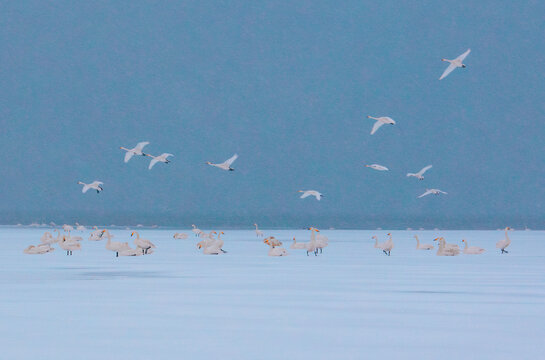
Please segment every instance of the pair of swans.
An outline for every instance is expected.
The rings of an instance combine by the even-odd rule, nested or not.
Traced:
[[[197,248],[203,250],[203,254],[210,255],[217,255],[222,254],[227,252],[222,249],[224,242],[220,237],[225,233],[221,232],[219,234],[215,231],[213,231],[202,239],[197,245]],[[212,236],[215,234],[217,235],[217,240]]]
[[[32,245],[29,246],[25,249],[22,251],[26,254],[44,254],[56,250],[47,243],[43,243],[36,246]]]
[[[385,255],[389,256],[391,255],[391,251],[394,247],[394,243],[393,242],[391,233],[388,233],[389,238],[386,242],[379,243],[378,240],[377,236],[373,236],[372,238],[376,240],[375,241],[374,247],[382,250]]]
[[[438,241],[439,245],[438,250],[436,254],[438,256],[456,256],[460,254],[460,250],[457,244],[450,244],[446,243],[446,240],[442,237],[441,237],[439,238],[434,239],[434,241]]]

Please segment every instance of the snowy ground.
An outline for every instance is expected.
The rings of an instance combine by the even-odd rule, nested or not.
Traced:
[[[500,255],[494,247],[495,242],[503,238],[503,231],[393,232],[395,247],[390,258],[373,248],[371,235],[378,234],[385,241],[385,231],[322,231],[331,241],[321,257],[307,257],[302,250],[290,250],[290,256],[283,258],[267,257],[268,247],[256,238],[254,231],[226,231],[224,248],[230,253],[218,256],[206,256],[196,250],[193,235],[187,240],[173,240],[174,230],[141,230],[141,236],[154,241],[159,248],[150,256],[115,258],[113,253],[104,249],[105,242],[82,242],[83,250],[69,257],[59,249],[46,255],[26,255],[21,251],[28,245],[38,243],[43,229],[0,228],[0,243],[4,246],[0,256],[0,332],[2,359],[305,359],[536,359],[545,357],[545,232],[511,231],[512,244],[508,255]],[[463,236],[473,245],[488,249],[484,255],[461,255],[457,257],[437,257],[434,252],[417,251],[412,236],[419,233],[422,242],[430,243],[435,236],[442,235],[450,242],[460,242]],[[292,234],[302,241],[308,241],[309,231],[265,231],[265,235],[273,235],[289,246]],[[116,241],[130,241],[128,230],[112,230]]]

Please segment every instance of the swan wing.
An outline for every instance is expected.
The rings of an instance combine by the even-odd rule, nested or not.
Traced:
[[[456,58],[458,60],[463,61],[468,55],[471,51],[469,48],[468,50]]]
[[[432,191],[430,190],[428,190],[419,196],[417,197],[420,198],[421,198],[428,195],[432,193]]]
[[[135,154],[131,151],[127,151],[124,158],[124,162],[127,163],[134,155]]]
[[[154,165],[158,162],[158,159],[156,158],[152,158],[152,160],[150,162],[148,169],[151,170]]]
[[[82,193],[86,193],[90,188],[91,187],[87,184],[84,184],[83,188],[82,189]]]
[[[312,194],[308,191],[304,192],[300,197],[301,198],[305,198],[311,195]]]
[[[420,170],[417,174],[419,174],[421,176],[427,171],[431,168],[432,168],[432,165],[429,165]]]
[[[373,135],[384,123],[380,121],[376,121],[374,125],[370,134]]]
[[[450,74],[456,67],[456,65],[450,64],[447,68],[443,73],[439,79],[440,80],[441,80]]]
[[[139,142],[134,149],[135,150],[141,152],[142,152],[143,148],[150,143],[146,141],[144,142]]]
[[[223,164],[227,166],[231,166],[232,163],[238,158],[238,154],[234,154],[234,155],[223,163]]]

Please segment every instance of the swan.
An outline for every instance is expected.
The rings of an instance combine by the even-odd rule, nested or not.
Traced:
[[[375,239],[375,242],[374,247],[382,250],[385,255],[390,256],[390,253],[394,246],[391,234],[389,232],[388,234],[389,238],[387,241],[380,243],[378,242],[378,238],[375,236],[371,237]]]
[[[129,248],[128,243],[124,243],[115,241],[111,241],[112,236],[109,232],[109,231],[105,229],[103,230],[102,231],[103,235],[105,234],[108,240],[105,246],[106,249],[115,252],[117,257],[119,256],[119,252],[128,248]]]
[[[263,242],[271,246],[277,247],[275,246],[281,246],[282,244],[282,242],[274,237],[275,236],[271,236],[267,238],[263,240]]]
[[[257,223],[254,223],[255,229],[256,227],[255,233],[256,231],[256,236],[259,237],[263,237],[264,235],[262,231],[258,229],[258,227]]]
[[[72,255],[73,250],[81,250],[81,244],[76,241],[72,241],[68,239],[63,235],[59,241],[59,245],[62,249],[67,251],[67,255]]]
[[[79,231],[85,231],[86,229],[86,227],[76,222],[76,230]]]
[[[316,235],[319,231],[318,229],[311,227],[307,229],[311,231],[311,237],[310,242],[306,243],[305,244],[304,242],[307,255],[309,257],[309,253],[313,253],[316,257],[318,253],[316,243]]]
[[[438,241],[439,245],[438,250],[436,254],[438,256],[455,256],[459,255],[460,251],[458,245],[451,244],[447,244],[444,238],[441,237],[439,238],[434,239],[434,241]]]
[[[511,241],[509,237],[508,236],[508,231],[512,229],[510,227],[506,227],[505,230],[505,239],[500,241],[496,243],[496,248],[501,249],[501,253],[508,253],[507,249],[506,251],[505,249],[510,245]]]
[[[99,193],[104,190],[103,189],[101,185],[103,185],[103,182],[97,181],[93,181],[92,183],[88,184],[78,181],[78,184],[83,185],[82,192],[82,193],[86,193],[89,189],[93,189],[97,191],[97,193]]]
[[[426,191],[417,198],[421,198],[431,194],[437,195],[442,194],[448,194],[448,193],[438,189],[426,189]]]
[[[146,141],[144,142],[139,142],[133,149],[129,149],[124,147],[120,147],[120,149],[127,151],[124,158],[124,162],[127,163],[134,155],[145,156],[147,155],[143,152],[143,148],[150,143]]]
[[[83,239],[82,237],[78,236],[71,236],[71,232],[69,229],[68,233],[68,237],[67,240],[70,241],[82,241]]]
[[[221,249],[222,242],[217,240],[213,238],[212,234],[218,234],[214,231],[212,231],[206,238],[200,241],[197,245],[198,249],[203,249],[203,254],[213,255],[217,255],[225,253],[226,252]]]
[[[304,191],[302,190],[297,191],[304,193],[299,197],[301,198],[305,198],[309,196],[314,196],[319,202],[323,196],[324,198],[324,195],[317,191],[313,190],[308,190]]]
[[[213,166],[214,166],[223,170],[230,171],[234,171],[234,170],[231,166],[234,161],[238,158],[238,154],[234,154],[233,156],[224,162],[219,164],[215,164],[210,162],[206,162],[206,164]]]
[[[378,237],[374,235],[373,237],[372,235],[372,239],[376,240],[375,241],[374,248],[380,248],[380,245],[382,244],[379,244],[378,239]]]
[[[61,227],[64,229],[62,230],[66,232],[71,231],[75,229],[70,225],[65,224]]]
[[[195,233],[195,236],[199,236],[202,232],[201,230],[197,228],[193,223],[192,225],[193,229],[192,230],[193,233]]]
[[[485,249],[483,248],[478,247],[474,246],[468,247],[468,243],[464,238],[462,241],[465,245],[463,252],[465,254],[481,254],[485,252]]]
[[[306,244],[304,243],[298,243],[297,244],[296,239],[294,236],[293,241],[294,242],[290,245],[290,249],[306,249]]]
[[[96,230],[92,231],[90,235],[88,240],[91,241],[98,241],[102,240],[103,232],[100,230],[95,226],[92,228]]]
[[[386,124],[395,125],[396,123],[392,118],[388,117],[377,117],[367,116],[367,118],[373,119],[377,121],[375,123],[370,134],[373,135],[382,125]]]
[[[324,248],[328,246],[328,241],[329,241],[327,237],[320,234],[317,234],[316,237],[316,247],[317,251],[319,251],[320,255],[323,251],[323,247]]]
[[[287,250],[281,247],[277,247],[270,245],[269,244],[270,248],[268,254],[268,256],[287,256],[288,254]]]
[[[187,239],[188,237],[188,235],[184,233],[175,233],[173,236],[173,238],[178,239]]]
[[[58,238],[54,238],[51,233],[50,233],[46,231],[42,236],[40,240],[42,244],[51,244],[56,242],[60,239]]]
[[[369,165],[365,165],[365,167],[368,167],[375,170],[380,171],[388,171],[390,170],[386,167],[378,164],[373,164]]]
[[[149,165],[148,168],[150,171],[154,165],[158,162],[160,162],[168,164],[171,161],[167,159],[170,156],[175,156],[173,155],[168,153],[164,153],[158,156],[154,156],[149,154],[146,154],[144,155],[152,158]]]
[[[443,59],[440,60],[448,62],[450,63],[446,70],[443,73],[439,79],[440,80],[441,80],[447,76],[454,70],[459,67],[461,68],[465,68],[467,66],[461,62],[467,57],[471,50],[469,48],[468,50],[453,60]]]
[[[224,241],[219,237],[222,235],[224,235],[224,233],[225,232],[221,231],[217,234],[218,236],[214,244],[212,244],[216,246],[224,253],[228,252],[224,250],[223,249]]]
[[[418,250],[430,250],[434,249],[434,246],[430,244],[420,244],[419,239],[417,235],[414,235],[415,238],[417,243],[416,248]]]
[[[55,249],[48,244],[44,243],[36,246],[32,245],[29,246],[25,249],[22,251],[26,254],[43,254],[54,251]]]
[[[123,244],[125,248],[119,251],[119,256],[138,256],[147,255],[142,253],[141,249],[137,247],[135,248],[131,248],[126,241]],[[151,254],[153,253],[153,249],[149,249],[147,253],[147,254]]]
[[[428,170],[432,168],[432,165],[428,165],[420,170],[419,172],[415,173],[407,173],[406,177],[415,177],[419,179],[419,180],[423,180],[424,178],[423,174]]]
[[[135,234],[136,234],[136,238],[134,239],[134,243],[137,247],[141,249],[144,254],[147,254],[149,249],[157,247],[150,241],[146,239],[141,239],[138,232],[134,231],[135,232],[131,233],[131,237]]]

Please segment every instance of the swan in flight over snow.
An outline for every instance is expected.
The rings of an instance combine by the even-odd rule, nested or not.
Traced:
[[[406,177],[415,177],[419,179],[419,180],[423,180],[424,178],[423,174],[432,167],[432,165],[428,165],[420,170],[419,172],[415,173],[407,173]]]
[[[147,142],[141,142],[136,145],[133,149],[129,149],[124,147],[119,148],[126,151],[126,153],[124,158],[124,162],[127,163],[134,155],[145,156],[147,155],[143,152],[143,148],[150,143],[146,141]]]
[[[314,196],[319,202],[323,196],[324,198],[324,195],[317,191],[313,190],[308,190],[304,191],[302,190],[297,191],[304,193],[299,197],[301,198],[305,198],[309,196]]]
[[[84,183],[80,181],[78,181],[78,184],[83,185],[82,192],[82,193],[86,193],[89,189],[93,189],[97,191],[97,193],[101,193],[99,192],[104,190],[103,189],[101,185],[103,185],[103,182],[97,181],[95,181],[89,184]]]
[[[461,55],[456,58],[457,59],[451,60],[446,59],[442,59],[440,60],[448,62],[450,63],[446,70],[443,73],[439,79],[440,80],[441,80],[447,76],[455,69],[459,67],[461,68],[465,68],[467,66],[461,62],[467,57],[471,50],[469,49]]]
[[[377,117],[367,116],[368,118],[376,120],[375,124],[374,125],[370,134],[373,135],[382,125],[386,124],[395,125],[396,123],[392,118],[388,117]]]
[[[417,197],[420,198],[421,198],[428,195],[432,194],[436,195],[443,194],[449,194],[446,192],[442,191],[438,189],[426,189],[426,191],[421,195]]]
[[[368,167],[375,170],[380,171],[388,171],[390,170],[386,167],[378,164],[373,164],[369,165],[365,165],[365,167]]]
[[[217,167],[223,170],[230,171],[234,171],[234,169],[230,167],[237,158],[238,158],[238,154],[234,154],[233,156],[224,162],[219,164],[215,164],[210,162],[206,162],[206,164]]]
[[[170,156],[175,156],[173,155],[168,153],[164,153],[158,156],[154,156],[149,154],[145,154],[145,156],[148,156],[152,158],[152,159],[150,162],[148,169],[150,169],[151,170],[154,165],[158,162],[162,162],[167,164],[171,161],[167,159]]]

